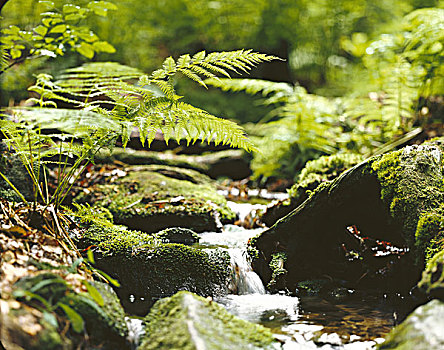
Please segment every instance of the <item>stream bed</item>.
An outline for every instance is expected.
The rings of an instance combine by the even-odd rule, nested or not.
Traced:
[[[281,344],[281,349],[300,349],[311,348],[334,349],[373,349],[377,343],[381,343],[386,335],[395,324],[399,306],[401,302],[400,297],[391,298],[378,297],[351,290],[346,297],[336,298],[329,298],[316,295],[310,295],[298,297],[284,294],[268,294],[259,277],[252,269],[248,261],[246,250],[248,239],[257,235],[265,229],[245,229],[241,227],[232,225],[226,225],[222,232],[207,232],[200,234],[200,241],[197,246],[202,249],[225,249],[231,257],[232,273],[232,281],[229,287],[231,293],[226,296],[215,300],[233,314],[243,319],[260,324],[271,329],[275,337]],[[245,216],[249,206],[236,204],[239,216]]]

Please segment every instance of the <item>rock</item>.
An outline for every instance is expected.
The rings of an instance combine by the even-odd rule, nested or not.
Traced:
[[[254,268],[266,283],[272,279],[272,272],[269,265],[273,255],[279,252],[285,253],[287,258],[284,269],[288,271],[285,277],[287,289],[294,290],[299,281],[324,277],[348,281],[351,287],[365,286],[380,289],[408,290],[417,283],[424,265],[425,253],[438,232],[423,229],[428,225],[417,226],[420,219],[426,215],[439,212],[444,200],[442,142],[439,140],[418,146],[409,146],[397,151],[374,157],[350,169],[331,182],[326,182],[317,187],[305,202],[258,237],[250,242]]]
[[[20,300],[29,302],[33,305],[39,300],[45,300],[47,304],[61,316],[66,317],[71,322],[72,328],[66,337],[76,343],[83,341],[80,335],[83,330],[74,331],[74,318],[65,312],[64,305],[74,311],[84,324],[84,329],[88,337],[88,345],[103,349],[130,349],[130,345],[127,340],[128,330],[123,309],[116,294],[109,285],[96,281],[89,282],[96,294],[94,295],[76,291],[60,276],[49,272],[39,274],[35,276],[22,278],[15,285],[15,294]],[[46,316],[42,318],[48,322],[48,328],[45,324],[44,329],[57,333],[59,330],[52,324],[49,317]],[[49,338],[58,344],[67,342],[63,338],[54,335]],[[40,348],[56,348],[61,345],[52,346],[46,345]],[[31,298],[27,297],[29,291],[37,296]],[[45,336],[45,342],[49,336]]]
[[[228,207],[225,198],[217,193],[215,183],[208,177],[193,170],[173,167],[153,165],[126,168],[123,177],[112,183],[101,185],[96,185],[89,189],[84,194],[77,197],[76,201],[81,202],[93,203],[97,206],[107,208],[113,215],[115,223],[125,225],[132,229],[153,233],[169,227],[182,227],[191,229],[197,232],[210,231],[220,231],[221,223],[229,223],[234,221],[236,215]]]
[[[34,197],[34,194],[30,185],[32,182],[29,174],[28,173],[19,156],[9,150],[4,142],[0,142],[0,172],[8,178],[8,179],[24,197],[27,201],[32,201]],[[0,175],[0,198],[3,198],[9,201],[21,202],[22,201],[20,197],[4,179]]]
[[[159,152],[117,148],[110,154],[104,151],[95,156],[95,163],[110,164],[116,161],[130,165],[164,165],[195,170],[209,176],[214,179],[221,177],[227,177],[236,180],[244,179],[252,174],[245,151],[232,149],[198,155],[193,155],[177,154],[171,151]]]
[[[120,285],[116,290],[126,310],[130,313],[141,315],[145,315],[156,299],[172,295],[180,290],[188,290],[203,296],[217,296],[226,294],[230,270],[230,258],[226,252],[219,250],[209,252],[180,244],[163,244],[153,236],[140,232],[129,230],[119,226],[105,227],[91,225],[81,233],[82,238],[77,241],[79,248],[94,247],[95,266],[119,281]]]
[[[190,245],[198,242],[200,238],[198,234],[191,230],[184,228],[177,227],[173,227],[160,231],[152,236],[158,239],[164,243],[177,243],[181,244]]]
[[[239,319],[229,313],[221,306],[211,300],[205,299],[188,292],[179,292],[172,297],[161,300],[156,303],[145,319],[146,325],[146,334],[139,349],[143,350],[182,349],[191,350],[212,349],[257,349],[272,348],[273,337],[270,331],[262,326]]]
[[[261,221],[266,225],[270,227],[278,220],[288,214],[304,202],[309,196],[310,192],[315,190],[321,183],[331,181],[339,176],[344,171],[361,162],[363,159],[362,155],[343,153],[327,156],[321,156],[320,158],[307,162],[298,177],[296,183],[292,186],[288,192],[290,197],[286,200],[278,202],[269,207],[261,217]]]
[[[412,313],[399,325],[390,332],[383,343],[377,347],[380,350],[386,349],[407,350],[413,349],[417,350],[444,349],[444,317],[444,305],[443,301],[433,300],[425,305],[419,307]]]
[[[444,249],[442,251],[436,254],[429,262],[424,272],[423,273],[422,278],[418,285],[419,288],[426,293],[428,297],[434,298],[438,298],[442,301],[444,301]]]

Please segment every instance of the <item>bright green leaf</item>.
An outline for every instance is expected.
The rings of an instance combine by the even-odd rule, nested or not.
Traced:
[[[64,14],[77,13],[80,8],[80,7],[70,4],[65,4],[63,7],[63,12]]]
[[[107,16],[107,11],[110,10],[116,10],[117,6],[109,2],[103,1],[93,1],[88,4],[87,7],[93,11],[96,15],[103,16]]]
[[[48,30],[48,28],[44,26],[40,25],[38,27],[34,28],[34,31],[38,34],[42,36],[45,36],[47,34]]]
[[[54,314],[47,312],[49,311],[44,310],[43,313],[43,320],[47,322],[55,328],[58,328],[58,323],[56,318]]]
[[[84,279],[83,283],[87,289],[89,295],[99,306],[103,306],[104,305],[104,301],[102,296],[98,291],[92,284],[85,280]]]
[[[50,30],[49,33],[64,33],[67,29],[68,28],[67,25],[63,24],[59,24],[61,25],[57,25]]]
[[[75,332],[80,333],[84,328],[84,321],[80,314],[79,314],[69,306],[65,304],[61,303],[57,304],[62,308],[69,319],[71,323],[72,327]]]
[[[16,59],[20,57],[22,53],[21,50],[13,49],[10,50],[10,55],[12,59]]]
[[[116,52],[115,48],[112,45],[105,41],[96,41],[98,42],[94,42],[92,45],[96,52],[101,52],[112,53]]]
[[[93,46],[84,42],[82,42],[76,49],[77,53],[78,52],[82,55],[90,59],[94,57],[94,53],[95,53]]]

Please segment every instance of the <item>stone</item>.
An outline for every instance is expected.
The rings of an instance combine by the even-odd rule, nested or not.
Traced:
[[[126,175],[112,183],[96,185],[77,197],[76,201],[80,203],[93,203],[98,207],[105,207],[112,213],[115,223],[125,225],[132,229],[152,233],[171,227],[180,227],[192,229],[197,232],[221,230],[221,223],[232,223],[237,215],[228,206],[225,198],[217,193],[214,181],[204,175],[193,170],[159,165],[145,165],[125,168]]]
[[[120,282],[120,287],[115,289],[128,313],[144,316],[156,300],[172,295],[181,290],[188,290],[203,296],[217,296],[226,294],[230,272],[230,257],[225,251],[216,250],[209,252],[182,244],[168,243],[163,243],[154,235],[127,229],[121,226],[104,227],[97,225],[87,225],[76,241],[79,249],[93,248],[96,267]]]
[[[377,347],[378,350],[386,350],[390,349],[403,350],[421,350],[440,349],[444,348],[444,302],[437,300],[433,300],[428,303],[419,307],[410,314],[401,324],[397,326],[389,333],[384,342]]]
[[[442,140],[437,140],[418,146],[408,146],[400,150],[371,158],[353,167],[331,182],[321,183],[301,205],[251,242],[249,251],[252,255],[254,268],[266,284],[273,278],[270,265],[273,255],[280,252],[285,253],[287,258],[283,267],[287,272],[284,277],[288,290],[295,290],[299,281],[321,278],[335,279],[349,282],[350,287],[370,287],[381,290],[408,291],[417,283],[425,263],[426,249],[435,249],[439,230],[430,230],[427,225],[418,225],[422,217],[434,213],[441,213],[441,207],[444,202]]]
[[[163,350],[176,349],[193,350],[210,349],[214,350],[223,349],[269,349],[273,348],[274,339],[270,331],[262,326],[242,320],[230,314],[221,306],[211,300],[200,297],[188,292],[179,292],[173,296],[157,302],[145,319],[146,325],[146,334],[139,349],[144,350]]]

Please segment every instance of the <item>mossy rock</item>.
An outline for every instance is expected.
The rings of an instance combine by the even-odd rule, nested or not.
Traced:
[[[386,338],[385,342],[377,347],[378,350],[386,350],[390,349],[397,350],[419,350],[444,349],[444,317],[444,305],[443,301],[433,300],[425,305],[419,307],[415,310],[399,325],[390,332]]]
[[[214,350],[243,349],[271,349],[273,344],[273,337],[270,331],[262,326],[242,320],[230,314],[221,306],[214,302],[187,292],[179,292],[173,296],[157,302],[145,319],[146,325],[146,334],[139,349],[144,350],[180,349],[187,350],[210,349]]]
[[[31,184],[32,182],[30,177],[19,156],[9,150],[3,142],[0,142],[0,172],[8,178],[8,179],[24,197],[27,201],[32,201],[34,197]],[[22,201],[16,191],[0,176],[0,197],[10,201],[18,202]]]
[[[424,272],[423,273],[422,278],[418,285],[418,287],[426,293],[430,297],[434,298],[438,298],[444,301],[444,249],[442,251],[436,254],[429,262]]]
[[[200,238],[198,234],[193,231],[189,229],[177,227],[173,227],[161,231],[154,234],[153,237],[160,240],[163,243],[177,243],[181,244],[190,245],[198,242]]]
[[[104,227],[96,225],[88,225],[82,232],[80,237],[76,239],[77,244],[80,249],[85,249],[89,247],[94,250],[95,262],[96,267],[118,280],[121,286],[116,290],[126,310],[131,313],[139,315],[145,315],[155,300],[166,296],[170,296],[180,290],[188,290],[204,296],[218,296],[226,293],[230,269],[230,257],[225,251],[217,250],[209,252],[180,244],[163,243],[154,235],[127,229],[121,226]],[[174,234],[178,229],[169,230]]]
[[[289,199],[279,202],[271,207],[261,216],[261,221],[270,227],[278,220],[288,214],[300,205],[309,197],[310,193],[316,189],[322,183],[329,182],[338,177],[341,173],[363,161],[363,156],[356,154],[341,153],[333,155],[327,156],[322,156],[314,160],[308,161],[298,177],[295,184],[288,191],[289,195]]]
[[[49,272],[45,272],[35,276],[22,278],[15,285],[15,295],[19,296],[25,292],[31,292],[44,300],[50,305],[54,307],[56,312],[63,317],[67,316],[63,310],[62,306],[66,305],[79,315],[84,325],[86,333],[88,336],[88,343],[92,346],[98,346],[102,349],[129,349],[130,345],[127,340],[128,330],[123,309],[116,294],[110,286],[104,283],[96,281],[88,281],[89,285],[94,289],[95,295],[74,291],[62,276]],[[66,336],[72,339],[74,343],[81,341],[78,334],[71,330]],[[18,299],[22,300],[27,300],[25,295]],[[74,319],[68,317],[69,321],[74,322]],[[38,297],[32,299],[35,303]],[[55,342],[56,338],[51,337]],[[55,305],[63,305],[58,307]]]
[[[233,222],[236,216],[228,207],[225,198],[217,193],[215,183],[208,177],[195,171],[188,169],[155,165],[132,167],[125,169],[128,175],[111,184],[93,186],[88,195],[80,195],[75,201],[93,203],[98,206],[107,208],[113,215],[115,223],[125,225],[132,229],[153,233],[169,227],[182,227],[191,229],[197,232],[210,231],[217,231],[221,229],[221,223]]]
[[[437,140],[420,146],[408,146],[400,150],[374,157],[353,167],[331,182],[324,182],[311,192],[307,200],[250,243],[252,252],[257,251],[253,263],[255,269],[266,283],[272,279],[272,272],[269,265],[274,253],[285,252],[288,257],[284,268],[289,272],[286,276],[288,290],[295,290],[299,281],[317,278],[327,275],[334,279],[348,281],[351,287],[373,287],[379,289],[391,289],[407,291],[417,283],[424,265],[426,251],[436,249],[440,231],[438,224],[429,225],[430,220],[420,220],[433,213],[439,217],[444,200],[443,183],[443,161],[441,141]],[[386,241],[397,247],[409,249],[409,253],[389,254],[380,257],[372,256],[370,246],[365,254],[359,254],[359,259],[350,259],[351,254],[358,249],[364,250],[356,238],[349,234],[346,228],[356,224],[362,237],[370,237],[367,242]]]
[[[219,177],[227,177],[238,181],[251,175],[251,170],[249,166],[249,161],[246,156],[245,151],[233,149],[207,153],[200,155],[179,155],[172,151],[158,152],[118,148],[115,148],[111,154],[107,151],[104,151],[95,156],[95,163],[102,163],[111,164],[116,161],[130,165],[164,165],[182,168],[191,169],[207,175],[215,179]]]

